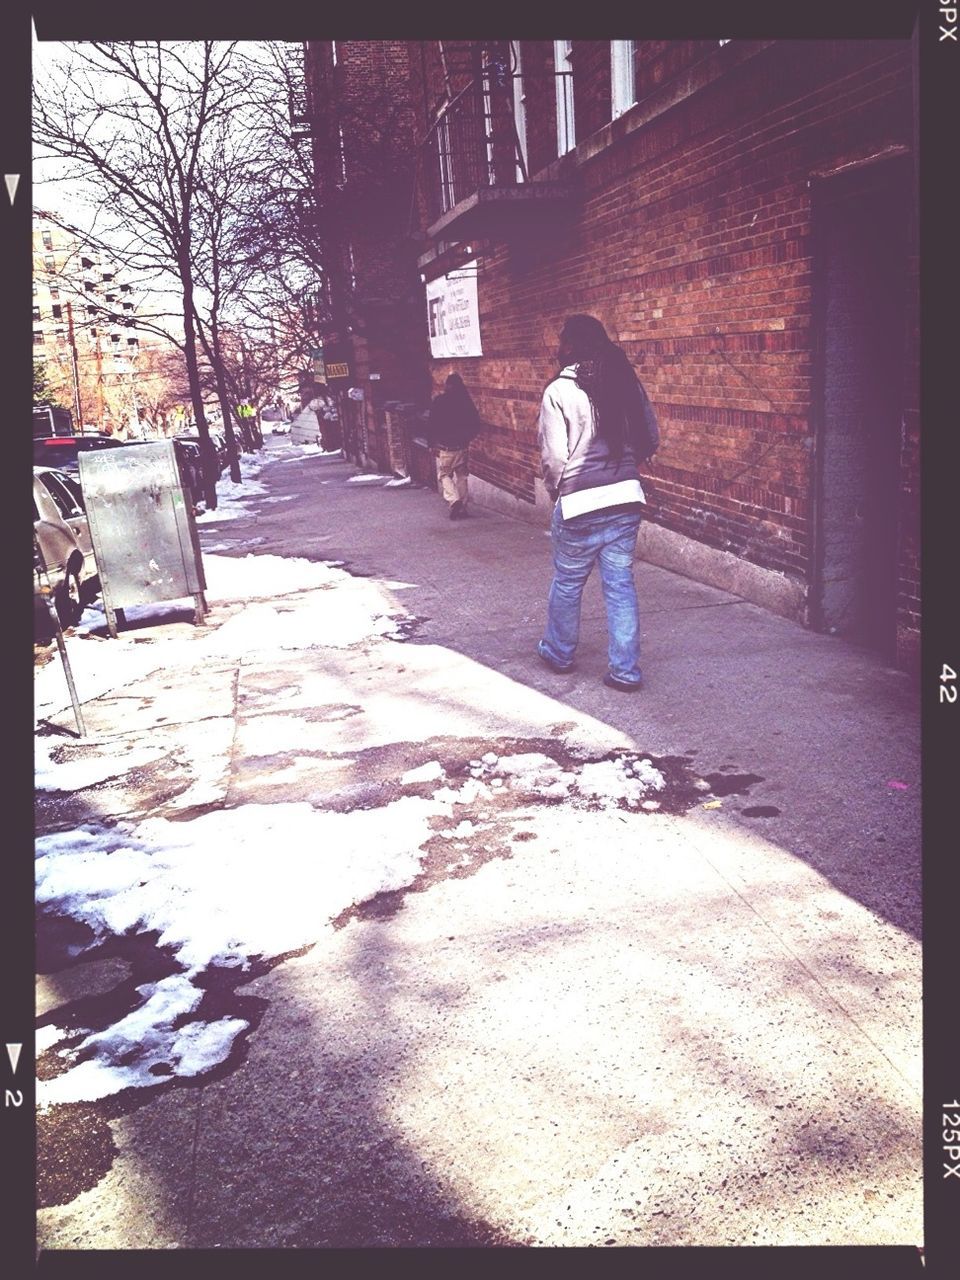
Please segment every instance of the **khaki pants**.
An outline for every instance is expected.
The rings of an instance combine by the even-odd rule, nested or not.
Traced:
[[[466,450],[455,451],[439,449],[437,459],[437,478],[441,495],[450,506],[459,501],[465,505],[467,500],[468,455]]]

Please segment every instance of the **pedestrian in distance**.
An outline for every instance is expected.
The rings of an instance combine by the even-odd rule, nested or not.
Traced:
[[[603,678],[604,685],[626,693],[641,690],[639,605],[632,570],[644,496],[638,475],[638,464],[652,456],[659,443],[659,428],[653,408],[625,353],[609,338],[601,322],[591,315],[573,314],[563,324],[557,356],[561,369],[543,391],[538,433],[544,479],[554,504],[551,523],[554,575],[548,597],[546,627],[537,650],[542,661],[558,674],[571,669],[579,637],[582,592],[594,564],[598,563],[607,619],[609,669]]]
[[[468,445],[481,429],[482,423],[478,411],[461,377],[454,373],[446,378],[444,391],[434,399],[430,409],[427,431],[428,444],[437,460],[437,478],[441,496],[447,502],[451,519],[461,519],[467,516],[468,484]]]

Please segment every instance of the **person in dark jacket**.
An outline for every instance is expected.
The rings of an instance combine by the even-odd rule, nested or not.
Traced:
[[[538,433],[544,480],[555,503],[551,525],[555,572],[548,599],[546,628],[538,647],[539,657],[555,672],[569,671],[578,642],[582,591],[594,564],[598,562],[607,615],[609,668],[603,683],[621,692],[635,692],[642,687],[639,610],[632,570],[644,496],[638,475],[638,464],[651,456],[659,444],[659,427],[651,404],[625,353],[609,339],[600,321],[591,315],[570,315],[562,328],[558,356],[562,368],[543,392]]]
[[[427,429],[428,442],[437,460],[437,477],[441,495],[448,504],[451,519],[461,519],[467,516],[468,482],[468,444],[481,428],[481,418],[459,374],[451,374],[446,379],[444,391],[434,399],[430,411]]]

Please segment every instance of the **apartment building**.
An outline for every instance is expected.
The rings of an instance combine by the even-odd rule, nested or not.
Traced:
[[[658,411],[664,442],[644,478],[650,507],[641,534],[640,557],[722,587],[815,628],[859,639],[906,668],[919,656],[919,441],[915,51],[910,40],[519,41],[421,42],[410,60],[410,99],[419,116],[416,213],[421,326],[428,336],[433,389],[454,369],[462,375],[489,426],[470,449],[474,489],[480,501],[534,520],[545,520],[549,502],[539,475],[535,425],[541,389],[553,373],[559,328],[569,312],[594,313],[633,361]]]
[[[504,40],[483,41],[317,41],[305,46],[306,92],[301,122],[311,138],[316,176],[311,212],[327,266],[318,301],[319,365],[339,403],[348,455],[386,471],[404,467],[429,482],[429,462],[409,445],[417,420],[450,371],[461,373],[487,425],[470,449],[474,493],[480,502],[545,523],[550,504],[541,480],[535,428],[541,390],[553,373],[559,327],[570,312],[594,313],[633,361],[661,418],[662,446],[643,476],[649,503],[638,552],[643,558],[723,588],[812,627],[862,641],[906,669],[918,663],[920,630],[919,394],[916,52],[912,40]],[[405,458],[397,442],[396,422],[406,424]]]
[[[136,385],[139,338],[130,330],[136,313],[135,294],[116,266],[38,211],[33,217],[33,357],[43,363],[49,384],[56,389],[63,404],[71,406],[76,424],[121,435],[136,431],[139,420]]]

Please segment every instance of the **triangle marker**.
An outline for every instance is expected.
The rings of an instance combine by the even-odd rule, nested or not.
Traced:
[[[18,1062],[22,1048],[22,1044],[6,1044],[6,1048],[13,1072],[15,1074]]]
[[[6,174],[4,179],[12,206],[20,179],[20,175],[12,175]]]

